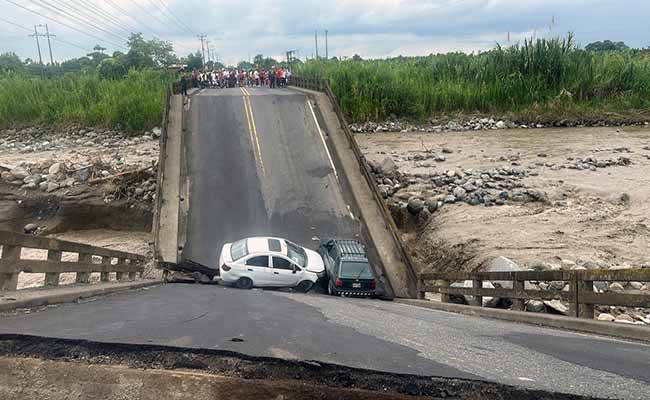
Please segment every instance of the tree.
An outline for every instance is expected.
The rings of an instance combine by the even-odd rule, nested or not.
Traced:
[[[11,52],[7,53],[0,54],[0,71],[18,71],[24,69],[24,66],[19,57],[16,53]]]
[[[127,42],[129,50],[125,57],[125,65],[129,68],[138,68],[157,67],[162,68],[179,61],[174,53],[172,44],[165,41],[154,39],[148,41],[144,39],[142,33],[132,33]]]
[[[107,58],[102,61],[98,67],[98,72],[100,76],[105,79],[119,79],[123,77],[128,73],[127,69],[125,65],[121,60],[114,58]]]
[[[181,60],[183,64],[187,65],[188,70],[201,69],[203,66],[203,61],[202,56],[200,52],[196,52],[195,54],[190,53],[187,57]]]
[[[247,61],[241,61],[237,64],[237,68],[240,70],[250,70],[254,68],[254,65]]]
[[[590,51],[598,52],[603,51],[617,51],[626,50],[630,48],[623,42],[613,42],[609,40],[605,40],[603,41],[598,41],[588,44],[585,48],[585,50]]]

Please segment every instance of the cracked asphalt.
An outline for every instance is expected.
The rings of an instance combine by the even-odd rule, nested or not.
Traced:
[[[184,347],[232,350],[246,354],[328,362],[349,366],[390,372],[487,380],[524,387],[609,398],[647,399],[650,388],[650,346],[593,336],[429,310],[403,304],[364,299],[337,298],[320,295],[257,290],[246,291],[214,285],[169,284],[164,286],[89,302],[52,307],[35,313],[4,317],[0,321],[0,333],[15,333],[110,342],[171,345]]]

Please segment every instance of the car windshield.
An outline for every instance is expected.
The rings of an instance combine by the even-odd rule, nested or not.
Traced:
[[[302,267],[307,267],[307,257],[306,253],[303,248],[291,242],[287,241],[287,248],[288,254],[287,252],[288,257],[292,260],[298,265]]]
[[[372,279],[373,277],[367,262],[342,262],[340,270],[340,274],[339,274],[341,278],[364,279]]]
[[[247,255],[248,255],[247,240],[248,239],[243,239],[236,242],[234,242],[231,246],[231,257],[233,261],[234,261],[238,260]]]

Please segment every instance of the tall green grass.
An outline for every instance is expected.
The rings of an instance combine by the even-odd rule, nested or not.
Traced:
[[[164,106],[165,90],[170,81],[165,73],[152,70],[132,71],[123,80],[101,80],[96,73],[72,73],[59,77],[46,78],[20,74],[5,73],[0,75],[0,127],[18,126],[32,124],[58,124],[77,123],[87,126],[118,128],[128,131],[139,131],[161,125]]]
[[[522,44],[504,48],[499,46],[488,52],[477,54],[452,53],[422,57],[403,57],[381,60],[313,60],[297,67],[296,76],[328,78],[334,92],[340,100],[343,110],[356,121],[387,118],[392,115],[417,119],[424,119],[433,115],[448,113],[524,113],[600,111],[626,111],[650,108],[650,58],[646,52],[632,50],[623,52],[594,53],[581,50],[574,45],[570,34],[566,39],[551,39],[527,40]]]

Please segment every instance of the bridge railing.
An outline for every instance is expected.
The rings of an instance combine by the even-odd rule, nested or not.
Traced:
[[[0,291],[17,291],[18,276],[21,272],[32,273],[45,273],[45,287],[59,286],[60,273],[76,273],[76,283],[89,283],[90,273],[100,273],[100,280],[107,283],[110,279],[110,273],[115,272],[115,280],[133,280],[143,273],[145,257],[141,255],[44,237],[28,236],[0,230],[0,246],[2,250],[0,254]],[[22,248],[47,250],[47,259],[23,259],[22,254]],[[77,254],[76,261],[62,261],[63,252]]]
[[[457,273],[427,273],[419,275],[418,288],[419,298],[423,299],[427,292],[440,293],[442,302],[449,303],[451,295],[466,296],[473,296],[469,303],[473,306],[482,306],[484,297],[504,298],[512,300],[512,310],[525,311],[525,300],[562,300],[570,304],[570,316],[594,319],[594,305],[601,305],[650,308],[650,294],[634,293],[598,293],[594,291],[594,282],[650,282],[650,269],[626,269],[624,270],[593,270],[547,271],[489,272]],[[526,288],[526,282],[536,283],[558,281],[568,283],[569,290],[539,290]],[[472,287],[450,287],[454,281],[472,281]],[[508,287],[484,288],[483,281],[497,282]]]
[[[362,152],[350,130],[344,114],[337,98],[332,90],[328,79],[312,78],[305,78],[293,76],[289,79],[288,84],[294,86],[310,90],[319,91],[325,93],[329,99],[334,109],[342,129],[359,164],[359,167],[372,193],[374,201],[377,205],[383,217],[383,219],[400,253],[400,257],[407,268],[409,297],[415,297],[417,294],[417,275],[413,263],[390,212],[387,207],[382,196],[379,191],[376,181],[368,165]]]

